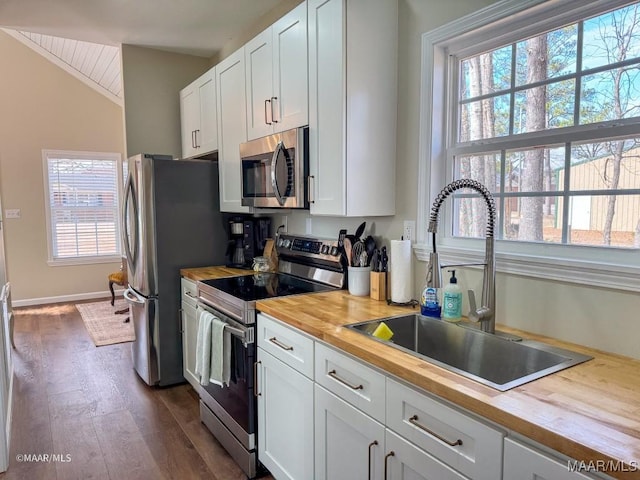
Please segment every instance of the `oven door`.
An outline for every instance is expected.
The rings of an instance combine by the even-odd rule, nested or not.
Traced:
[[[247,450],[254,450],[256,445],[257,410],[254,395],[254,362],[256,354],[254,335],[254,327],[245,325],[228,316],[211,305],[200,300],[197,305],[198,317],[201,310],[205,309],[230,325],[227,327],[231,333],[231,375],[229,386],[222,387],[211,383],[206,386],[201,386],[201,400],[243,447]]]
[[[303,127],[265,137],[241,144],[240,148],[242,168],[242,204],[246,206],[274,208],[308,208],[306,181],[308,167],[305,162],[307,148],[305,139],[308,135]]]

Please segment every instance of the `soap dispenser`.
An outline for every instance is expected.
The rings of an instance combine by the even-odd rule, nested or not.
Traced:
[[[443,290],[442,315],[443,319],[449,322],[460,322],[462,315],[462,291],[457,283],[457,279],[455,275],[455,270],[448,270],[452,275],[450,279],[450,283],[445,286]]]

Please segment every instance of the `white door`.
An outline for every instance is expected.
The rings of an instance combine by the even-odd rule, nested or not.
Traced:
[[[199,99],[195,84],[191,84],[180,91],[181,132],[182,146],[182,158],[190,158],[196,154],[196,131],[199,127]]]
[[[259,367],[258,386],[258,457],[277,480],[304,480],[313,478],[314,465],[313,382],[309,379],[258,347],[258,361]]]
[[[308,6],[309,34],[309,162],[312,179],[310,213],[324,215],[346,215],[346,178],[344,130],[345,97],[344,84],[344,47],[345,43],[344,6],[343,0],[309,0]]]
[[[198,378],[195,373],[196,353],[197,340],[198,320],[196,308],[184,302],[182,302],[182,314],[183,366],[183,374],[185,379],[193,386],[196,391],[200,389]]]
[[[273,117],[274,112],[272,102],[273,92],[272,69],[273,63],[271,27],[247,43],[244,48],[245,55],[246,75],[247,125],[247,135],[249,140],[269,135],[273,132]]]
[[[198,154],[203,154],[218,150],[218,140],[216,98],[216,90],[215,86],[216,74],[215,66],[199,78],[197,86],[199,102],[198,104],[199,126],[196,132],[196,142]]]
[[[250,212],[249,207],[242,207],[241,202],[242,184],[239,145],[247,140],[246,110],[245,74],[243,49],[239,49],[216,66],[217,74],[217,80],[216,85],[217,95],[219,159],[220,208],[224,212]]]
[[[307,36],[307,2],[302,3],[274,24],[272,28],[273,42],[273,90],[271,103],[274,113],[273,119],[275,132],[280,132],[308,124],[309,119],[308,110],[308,59]]]
[[[387,428],[385,438],[385,457],[383,461],[386,467],[387,473],[384,477],[385,480],[467,480],[467,478],[425,452],[388,429]]]
[[[315,480],[383,479],[383,472],[384,442],[385,430],[384,426],[320,386],[315,384]]]

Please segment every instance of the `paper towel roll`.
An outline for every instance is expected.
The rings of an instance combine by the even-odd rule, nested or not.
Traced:
[[[411,254],[411,242],[408,240],[391,240],[389,265],[391,285],[391,300],[394,302],[403,303],[408,302],[412,299],[413,291],[413,280]]]

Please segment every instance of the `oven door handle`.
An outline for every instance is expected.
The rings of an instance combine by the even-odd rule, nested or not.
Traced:
[[[225,329],[233,335],[241,340],[245,346],[246,346],[255,342],[254,327],[236,327],[229,323],[224,317],[220,319],[226,323]],[[217,316],[228,317],[220,312],[216,312],[217,308],[210,304],[202,301],[196,306],[206,311],[214,310],[210,313]],[[233,319],[229,318],[227,319],[231,320]]]

